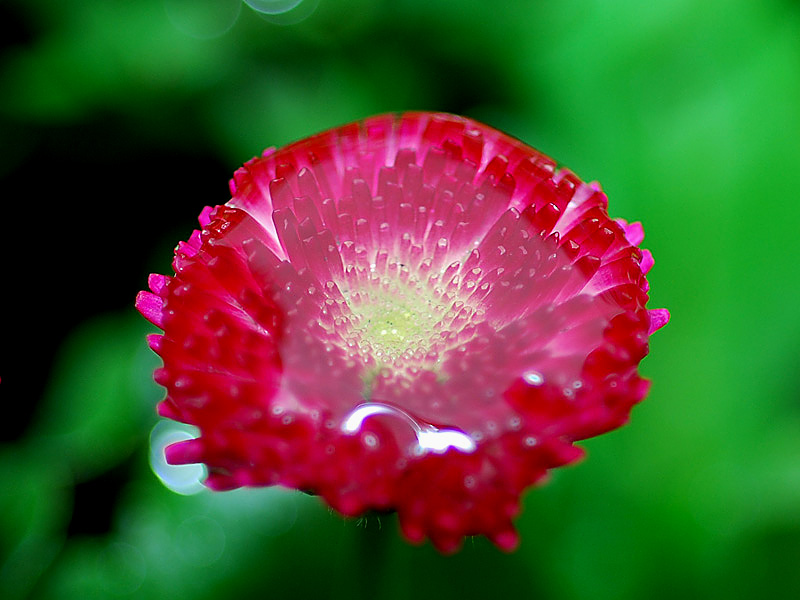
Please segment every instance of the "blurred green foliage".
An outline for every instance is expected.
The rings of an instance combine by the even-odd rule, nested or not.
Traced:
[[[800,217],[795,178],[800,168],[800,4],[787,0],[535,1],[323,0],[271,18],[232,1],[146,0],[6,1],[31,36],[7,47],[0,63],[0,175],[19,167],[40,137],[65,126],[80,128],[103,113],[124,122],[134,148],[207,146],[231,169],[261,151],[344,122],[387,110],[433,109],[464,113],[510,132],[559,160],[585,179],[600,179],[609,195],[612,215],[643,221],[656,265],[650,277],[653,307],[668,306],[674,320],[654,337],[642,371],[654,381],[652,394],[634,413],[631,426],[585,443],[590,460],[554,474],[551,483],[526,495],[521,549],[506,557],[478,538],[450,559],[401,541],[392,517],[346,522],[310,497],[277,489],[183,496],[168,491],[148,465],[148,439],[160,390],[150,379],[157,361],[144,344],[147,325],[131,311],[99,315],[77,328],[63,344],[33,425],[18,443],[0,449],[0,597],[13,598],[168,597],[174,599],[246,596],[434,598],[526,595],[558,599],[800,597],[800,396],[797,382],[800,329],[800,287],[795,244]],[[106,528],[75,533],[76,515],[90,509],[109,516]],[[371,561],[363,550],[379,537],[385,546]],[[138,252],[177,241],[142,239]],[[95,494],[105,476],[116,494]],[[225,197],[204,197],[196,206],[225,202]],[[167,256],[152,268],[165,271]]]

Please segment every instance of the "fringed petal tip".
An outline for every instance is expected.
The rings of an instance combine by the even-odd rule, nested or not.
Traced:
[[[138,311],[150,322],[163,330],[163,301],[159,296],[153,293],[145,291],[140,291],[136,297],[135,306]]]
[[[650,323],[650,327],[648,333],[650,335],[664,326],[669,322],[671,315],[668,309],[649,309]]]
[[[181,417],[181,415],[169,402],[163,401],[157,405],[157,414],[162,417],[178,421]]]
[[[165,289],[170,277],[164,275],[153,273],[148,278],[148,286],[153,293],[161,297]]]
[[[515,551],[519,547],[520,541],[520,536],[518,532],[514,530],[507,530],[493,536],[489,539],[502,551],[508,553]]]
[[[654,259],[652,253],[646,249],[642,249],[642,258],[640,264],[641,269],[643,274],[647,275],[654,265]]]
[[[641,222],[626,223],[628,222],[623,219],[615,219],[623,228],[627,242],[633,246],[639,246],[644,239],[644,230]]]
[[[202,450],[204,446],[196,439],[191,439],[173,443],[164,448],[165,457],[168,464],[173,465],[184,465],[202,462],[203,456]]]
[[[215,207],[205,206],[198,217],[198,221],[201,227],[205,227],[211,223],[213,214]]]
[[[150,334],[146,336],[146,338],[149,346],[155,353],[159,354],[162,347],[163,335],[159,334]]]

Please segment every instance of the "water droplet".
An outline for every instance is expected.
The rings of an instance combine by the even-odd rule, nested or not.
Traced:
[[[540,372],[534,371],[526,371],[523,376],[524,381],[530,385],[536,386],[540,386],[544,383],[544,379]]]
[[[167,488],[179,494],[188,495],[199,493],[205,489],[202,483],[206,473],[206,468],[202,464],[171,465],[166,462],[165,447],[175,443],[195,439],[198,435],[195,428],[171,421],[164,420],[156,424],[151,433],[150,440],[150,462],[152,470]]]
[[[345,433],[353,434],[359,431],[367,418],[379,415],[387,415],[400,418],[410,426],[417,440],[416,455],[431,452],[439,454],[453,448],[468,454],[476,450],[476,441],[463,432],[456,429],[438,428],[428,423],[420,421],[401,409],[387,404],[376,402],[368,402],[360,405],[350,412],[343,422],[341,428]]]

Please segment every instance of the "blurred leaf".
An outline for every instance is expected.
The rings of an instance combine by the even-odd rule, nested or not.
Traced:
[[[98,109],[122,108],[136,112],[142,102],[168,88],[175,94],[188,94],[213,83],[223,74],[229,59],[230,45],[223,39],[212,41],[199,40],[181,32],[170,21],[161,0],[109,3],[96,0],[69,3],[70,8],[33,46],[16,48],[7,56],[0,74],[0,84],[7,92],[0,100],[0,110],[35,121],[54,122],[77,120]],[[50,19],[45,8],[39,18]]]
[[[71,476],[58,462],[52,461],[43,448],[32,445],[27,448],[4,448],[0,454],[0,480],[4,481],[0,489],[0,597],[10,600],[27,597],[34,584],[57,554],[64,541],[71,508]]]
[[[111,315],[96,318],[77,329],[63,344],[48,391],[41,407],[39,421],[31,433],[36,443],[69,466],[78,479],[86,479],[117,463],[142,442],[146,423],[154,420],[154,404],[160,393],[152,381],[152,368],[159,362],[146,348],[144,337],[149,327],[135,314]]]
[[[368,84],[355,69],[339,62],[327,60],[323,63],[308,66],[304,69],[289,69],[277,67],[250,72],[245,92],[238,88],[221,96],[208,115],[209,122],[215,129],[221,146],[227,149],[232,161],[242,162],[244,157],[259,155],[267,146],[280,146],[334,126],[358,119],[381,109]]]

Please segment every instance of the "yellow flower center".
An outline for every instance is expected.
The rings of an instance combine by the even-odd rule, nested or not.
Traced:
[[[409,357],[420,352],[426,353],[430,346],[438,324],[449,307],[444,304],[429,290],[421,287],[412,282],[407,283],[385,279],[356,294],[345,294],[352,313],[354,341],[364,350],[371,351],[375,359],[380,362],[391,362],[403,356]]]

